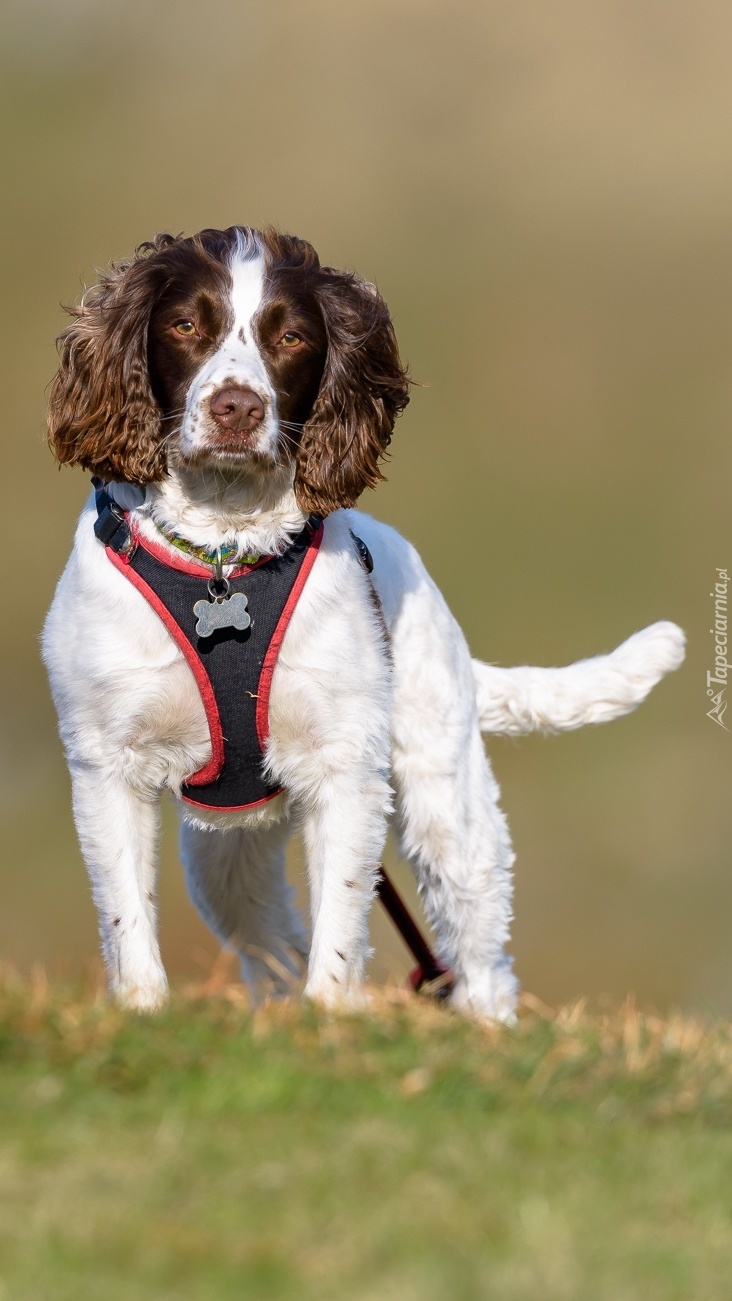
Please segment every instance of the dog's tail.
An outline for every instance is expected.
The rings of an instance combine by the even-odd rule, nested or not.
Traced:
[[[652,688],[668,672],[677,669],[684,659],[685,638],[681,628],[665,621],[656,623],[632,635],[612,652],[559,668],[523,667],[501,668],[473,660],[481,732],[485,733],[518,735],[537,730],[552,732],[571,730],[587,724],[605,722],[628,713],[644,700]]]

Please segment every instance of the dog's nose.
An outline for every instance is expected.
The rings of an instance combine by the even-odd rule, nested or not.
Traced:
[[[250,388],[232,385],[224,388],[214,394],[210,402],[210,410],[218,424],[227,429],[236,432],[252,432],[264,417],[264,404],[261,398]]]

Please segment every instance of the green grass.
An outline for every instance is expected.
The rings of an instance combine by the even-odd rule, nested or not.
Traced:
[[[631,1006],[602,1016],[577,1007],[556,1013],[527,1005],[516,1030],[488,1031],[414,999],[380,995],[370,1016],[327,1018],[296,1003],[249,1012],[237,985],[180,996],[159,1019],[138,1019],[110,1008],[99,998],[6,977],[0,995],[0,1297],[9,1301],[120,1301],[124,1299],[312,1298],[357,1301],[451,1301],[463,1298],[601,1300],[730,1298],[732,1286],[732,1035],[726,1026],[640,1015]]]

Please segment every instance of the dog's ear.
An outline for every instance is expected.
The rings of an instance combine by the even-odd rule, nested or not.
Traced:
[[[166,471],[159,411],[151,390],[147,358],[147,338],[150,316],[161,279],[160,254],[177,241],[175,236],[161,235],[138,247],[131,260],[115,264],[85,296],[80,306],[68,309],[74,319],[58,339],[60,364],[49,395],[48,440],[58,462],[82,466],[103,479],[145,484],[161,479]]]
[[[318,295],[327,333],[328,347],[323,377],[311,415],[303,429],[296,460],[295,493],[301,509],[325,515],[340,507],[352,506],[366,487],[373,487],[383,477],[378,464],[390,441],[395,420],[409,401],[409,377],[399,358],[397,343],[387,307],[375,288],[358,277],[323,267],[319,278]]]

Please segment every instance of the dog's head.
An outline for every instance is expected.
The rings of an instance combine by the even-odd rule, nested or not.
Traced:
[[[49,439],[58,461],[80,465],[105,479],[146,484],[163,479],[169,465],[214,466],[239,472],[291,462],[297,500],[302,509],[323,514],[352,503],[382,477],[378,463],[390,440],[395,419],[408,403],[408,383],[385,302],[373,287],[355,275],[321,266],[315,250],[305,241],[269,230],[233,227],[223,231],[205,230],[191,238],[162,235],[138,248],[131,260],[115,265],[70,313],[75,318],[59,339],[60,365],[50,394]]]

